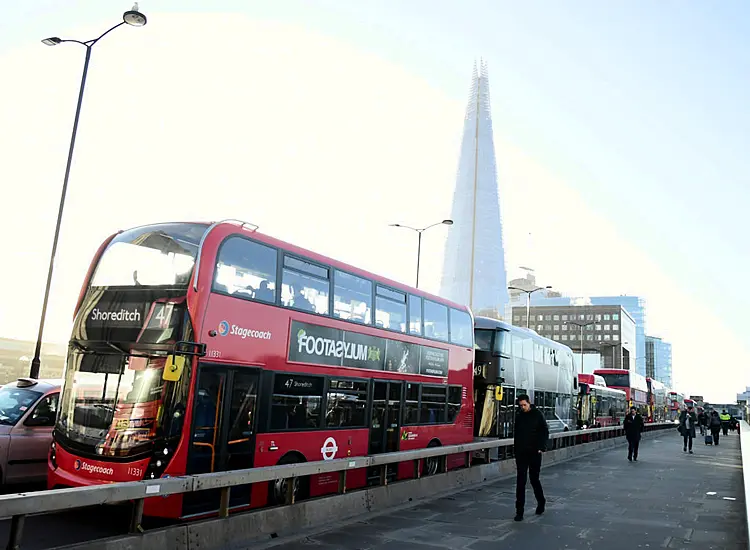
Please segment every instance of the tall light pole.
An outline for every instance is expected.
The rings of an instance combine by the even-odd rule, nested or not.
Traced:
[[[417,268],[416,271],[416,288],[420,287],[419,286],[419,274],[421,250],[421,243],[422,233],[428,229],[440,225],[452,225],[454,220],[448,219],[440,221],[423,228],[416,228],[398,223],[390,224],[391,227],[395,227],[408,229],[417,232],[418,236]]]
[[[563,324],[578,326],[580,329],[580,338],[581,342],[580,346],[581,362],[581,368],[583,371],[584,341],[583,336],[584,328],[588,326],[592,325],[596,323],[596,321],[592,321],[587,323],[579,323],[575,321],[567,321]]]
[[[530,328],[529,322],[530,318],[530,304],[531,294],[538,291],[543,290],[551,289],[553,287],[548,285],[544,287],[539,287],[532,290],[529,290],[511,286],[508,287],[509,290],[515,290],[520,291],[526,293],[527,297],[526,317],[527,323],[527,328]]]
[[[30,371],[30,378],[38,378],[41,363],[40,357],[43,334],[56,252],[67,190],[83,97],[92,48],[99,40],[112,31],[125,24],[135,27],[143,27],[147,21],[146,16],[139,12],[137,2],[131,10],[124,12],[122,21],[109,29],[96,38],[85,41],[81,41],[73,39],[61,39],[57,37],[52,37],[42,40],[43,45],[54,46],[69,42],[79,44],[86,48],[85,58],[79,93],[72,130],[57,219],[50,258],[46,285],[34,356],[31,362]]]

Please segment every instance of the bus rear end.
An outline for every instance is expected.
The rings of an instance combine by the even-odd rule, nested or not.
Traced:
[[[157,478],[184,474],[186,452],[182,436],[190,395],[192,363],[195,355],[200,355],[202,346],[193,341],[193,326],[188,309],[187,290],[201,237],[207,228],[205,224],[159,224],[118,233],[103,249],[93,263],[79,300],[69,347],[59,413],[49,457],[48,488],[69,487]],[[169,510],[173,499],[163,499],[156,508],[147,500],[150,515],[179,516],[178,510]]]

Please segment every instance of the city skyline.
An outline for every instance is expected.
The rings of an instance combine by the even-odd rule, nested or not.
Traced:
[[[487,63],[481,59],[474,64],[462,135],[455,186],[453,194],[451,213],[453,224],[446,238],[441,276],[440,294],[456,302],[469,305],[474,314],[502,318],[508,300],[504,242],[492,121],[488,71]]]
[[[648,330],[673,343],[674,385],[686,393],[701,393],[717,403],[735,397],[730,388],[748,386],[748,297],[742,293],[715,293],[715,280],[749,278],[750,260],[735,225],[748,198],[749,168],[736,153],[750,146],[746,133],[736,132],[748,115],[740,96],[750,76],[721,68],[740,62],[746,50],[734,47],[750,12],[748,6],[731,1],[720,9],[694,5],[684,10],[638,0],[623,7],[583,0],[582,10],[522,3],[470,4],[463,8],[421,0],[360,5],[334,0],[313,7],[296,0],[261,5],[232,0],[216,0],[209,9],[197,1],[162,0],[153,11],[145,5],[150,24],[140,30],[126,29],[99,45],[92,59],[54,276],[46,335],[50,341],[65,342],[70,334],[72,310],[91,257],[103,239],[116,230],[158,221],[238,218],[259,224],[263,232],[412,285],[417,241],[388,227],[394,221],[421,227],[449,216],[466,102],[467,67],[480,51],[492,70],[491,99],[506,260],[510,279],[519,265],[534,266],[538,282],[575,296],[625,294],[644,297],[648,304]],[[9,12],[0,34],[0,71],[11,84],[0,91],[0,148],[6,153],[0,176],[12,189],[0,227],[5,236],[4,263],[11,267],[0,274],[0,335],[33,340],[38,324],[42,292],[83,57],[76,44],[49,48],[38,41],[48,35],[88,39],[121,15],[110,4],[83,0],[74,6],[33,5]],[[438,293],[446,229],[432,231],[423,243],[420,288]],[[687,62],[677,65],[665,43],[676,44]],[[705,377],[705,368],[722,367],[722,377]],[[721,346],[702,346],[709,334],[721,340]]]

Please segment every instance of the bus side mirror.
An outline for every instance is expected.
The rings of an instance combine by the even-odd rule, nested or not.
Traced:
[[[185,363],[185,357],[183,356],[168,355],[165,364],[163,372],[163,380],[168,381],[178,381],[180,378],[184,369]]]

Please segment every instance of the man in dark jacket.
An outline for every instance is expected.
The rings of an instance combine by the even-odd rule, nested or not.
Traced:
[[[629,414],[624,418],[623,426],[628,444],[628,461],[637,461],[639,445],[644,424],[643,419],[637,411],[635,407],[631,407]]]
[[[541,484],[539,479],[543,453],[546,449],[546,445],[549,434],[547,423],[543,414],[530,403],[529,395],[522,394],[517,397],[519,411],[515,419],[514,442],[514,448],[517,471],[516,504],[516,512],[515,521],[522,521],[524,512],[527,475],[529,476],[537,503],[536,514],[541,515],[544,511],[546,502]]]
[[[697,421],[697,416],[693,410],[693,406],[688,406],[686,410],[682,410],[679,421],[679,428],[684,441],[683,451],[693,455],[692,445],[693,447],[693,440],[696,436],[696,432],[695,428]]]

